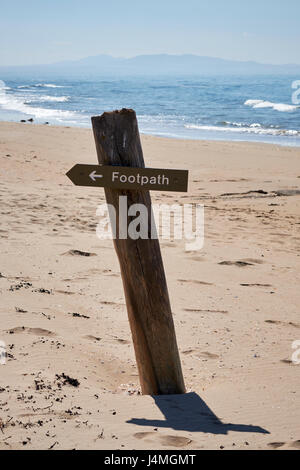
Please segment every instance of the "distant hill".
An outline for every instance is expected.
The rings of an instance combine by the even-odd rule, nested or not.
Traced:
[[[124,75],[204,75],[245,74],[281,74],[300,75],[300,65],[293,64],[277,65],[263,64],[249,61],[244,62],[192,55],[176,55],[160,54],[158,55],[141,55],[131,58],[116,58],[106,55],[100,55],[89,57],[74,61],[65,61],[48,65],[20,66],[0,67],[0,75],[13,75],[18,74],[27,75],[41,75],[82,76],[109,75],[113,74]]]

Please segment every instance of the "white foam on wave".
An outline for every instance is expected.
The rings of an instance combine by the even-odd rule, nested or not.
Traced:
[[[41,88],[64,88],[63,86],[59,85],[52,84],[48,84],[38,83],[39,84],[25,85],[20,85],[16,87],[19,89],[24,89]]]
[[[223,124],[230,125],[234,127],[243,128],[243,127],[258,128],[262,127],[261,124],[257,123],[255,123],[248,125],[244,123],[240,122],[238,122],[224,121]]]
[[[4,82],[0,79],[0,107],[7,110],[17,111],[21,113],[36,117],[37,118],[51,118],[59,120],[74,117],[76,113],[69,111],[53,109],[49,109],[37,107],[29,106],[23,98],[15,96],[11,94],[6,93],[6,86]]]
[[[185,125],[185,128],[189,129],[211,131],[231,132],[240,133],[244,133],[260,135],[281,136],[300,136],[300,131],[295,130],[291,130],[268,128],[263,128],[260,124],[256,123],[246,127],[235,127],[215,126],[188,124]]]
[[[67,96],[36,96],[38,97],[30,98],[30,99],[25,101],[26,105],[27,103],[40,102],[65,102],[69,101],[69,97]]]
[[[63,88],[63,86],[59,85],[51,84],[47,84],[39,83],[32,86],[36,87],[51,88]]]
[[[274,103],[269,101],[259,100],[252,100],[248,99],[250,100],[245,101],[244,105],[249,106],[255,109],[264,108],[271,108],[277,111],[282,112],[293,112],[298,109],[300,109],[300,106],[292,105],[281,103]]]

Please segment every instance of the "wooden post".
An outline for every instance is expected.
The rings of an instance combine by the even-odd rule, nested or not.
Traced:
[[[124,214],[119,214],[119,196],[127,196],[128,207],[134,204],[144,204],[148,210],[149,217],[151,217],[151,200],[149,191],[124,190],[105,188],[106,201],[115,207],[117,218],[117,238],[113,241],[120,265],[128,313],[140,379],[142,393],[152,395],[185,393],[185,389],[172,315],[159,242],[157,239],[143,239],[134,240],[130,238],[124,239],[119,239],[119,215],[123,218]],[[92,122],[99,164],[145,168],[136,115],[132,109],[124,109],[107,113],[92,118]]]

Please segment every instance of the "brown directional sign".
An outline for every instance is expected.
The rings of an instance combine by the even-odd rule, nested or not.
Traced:
[[[188,170],[141,168],[99,165],[77,164],[68,171],[67,175],[74,184],[80,186],[103,187],[107,187],[119,189],[146,190],[174,191],[175,192],[187,192],[188,184]]]

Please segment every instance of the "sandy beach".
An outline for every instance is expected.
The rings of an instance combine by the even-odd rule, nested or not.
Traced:
[[[64,174],[76,163],[98,164],[92,131],[87,129],[0,122],[0,153],[1,173],[0,338],[6,344],[7,356],[6,364],[0,366],[0,449],[212,449],[300,449],[300,366],[292,362],[293,342],[300,340],[299,293],[300,269],[300,148],[241,142],[216,142],[168,139],[142,135],[142,142],[146,166],[185,169],[190,171],[189,193],[152,193],[152,202],[205,204],[205,246],[198,253],[186,253],[184,241],[162,241],[161,245],[187,393],[179,396],[150,397],[141,395],[118,261],[111,240],[98,240],[96,233],[96,207],[105,201],[103,189],[74,187]]]

